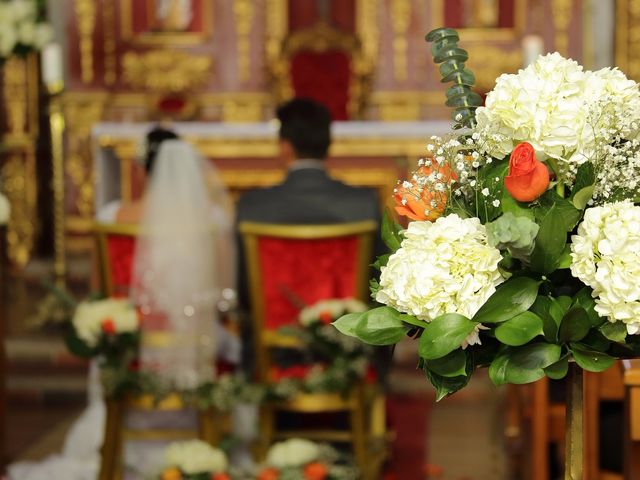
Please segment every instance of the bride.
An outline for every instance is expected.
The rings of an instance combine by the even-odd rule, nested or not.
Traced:
[[[138,240],[133,263],[133,283],[130,296],[143,314],[140,354],[141,368],[157,373],[163,380],[179,388],[192,388],[212,379],[214,375],[215,351],[227,362],[239,363],[239,340],[220,327],[216,319],[216,307],[224,289],[234,286],[232,226],[228,197],[213,168],[208,166],[190,145],[180,140],[172,132],[155,130],[149,133],[146,164],[149,180],[141,203],[126,205],[114,204],[99,216],[103,222],[108,215],[121,222],[139,223],[143,234]],[[104,433],[105,409],[98,368],[94,361],[89,369],[89,405],[69,431],[61,453],[49,457],[40,462],[17,463],[8,467],[8,478],[12,480],[95,480],[99,471],[101,447]],[[161,464],[162,448],[155,442],[137,442],[126,446],[124,454],[127,478],[140,478]],[[129,419],[129,423],[141,428],[157,427],[170,428],[183,427],[195,422],[194,412],[184,411],[171,418],[151,412]],[[173,340],[158,347],[158,342],[148,341],[157,333],[167,334]]]

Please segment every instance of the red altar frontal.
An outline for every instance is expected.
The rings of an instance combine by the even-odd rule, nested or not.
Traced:
[[[63,0],[55,13],[65,27],[65,90],[60,99],[65,119],[64,188],[64,230],[68,236],[67,249],[84,249],[95,212],[96,187],[94,126],[101,122],[140,124],[170,117],[175,122],[238,123],[261,124],[272,119],[275,105],[295,95],[310,96],[327,103],[336,121],[416,122],[446,119],[451,113],[443,106],[443,91],[423,37],[427,31],[443,25],[456,27],[471,57],[470,66],[476,73],[478,90],[488,91],[499,73],[516,71],[524,63],[522,40],[529,34],[541,39],[544,51],[557,50],[589,66],[591,55],[589,43],[583,40],[586,18],[579,0],[122,0]],[[37,193],[30,146],[2,158],[2,172],[21,217],[13,216],[10,228],[10,250],[13,260],[22,266],[28,261],[41,226],[37,218]],[[342,165],[351,172],[346,179],[370,175],[371,167],[384,168],[393,182],[396,159],[413,162],[422,153],[421,146],[432,132],[426,127],[421,137],[400,134],[385,140],[384,151],[370,148],[371,139],[342,136],[334,147],[333,169],[339,177]],[[196,140],[221,165],[232,188],[248,188],[274,183],[283,174],[273,172],[274,141],[269,137],[259,146],[245,141]],[[34,145],[38,124],[20,113],[13,87],[19,67],[6,64],[3,91],[8,117],[15,118],[5,138],[27,138]],[[28,118],[28,124],[17,126],[21,118]],[[130,147],[117,144],[120,153]]]

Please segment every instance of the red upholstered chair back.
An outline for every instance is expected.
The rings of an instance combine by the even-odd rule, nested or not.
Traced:
[[[366,301],[368,294],[368,273],[372,255],[373,239],[378,227],[374,220],[334,225],[274,225],[244,222],[239,226],[243,239],[248,273],[250,297],[256,344],[257,365],[264,379],[269,371],[269,348],[280,346],[283,339],[275,331],[280,327],[297,323],[297,316],[301,308],[323,299],[353,297]]]
[[[292,56],[290,64],[290,74],[293,90],[296,97],[302,97],[311,98],[325,105],[331,113],[333,120],[339,121],[348,120],[350,116],[348,110],[350,98],[351,70],[351,58],[345,51],[331,50],[320,52],[306,50],[298,52]]]
[[[132,279],[133,258],[135,250],[136,240],[139,233],[138,225],[130,224],[96,224],[94,228],[96,236],[99,256],[102,287],[105,296],[122,297],[128,297]]]
[[[361,117],[366,100],[364,95],[368,90],[367,86],[373,71],[373,63],[365,59],[359,39],[356,35],[339,30],[321,21],[312,27],[294,31],[284,39],[279,59],[269,65],[273,77],[276,97],[279,102],[287,100],[295,96],[312,98],[326,105],[330,110],[333,120],[347,120]]]

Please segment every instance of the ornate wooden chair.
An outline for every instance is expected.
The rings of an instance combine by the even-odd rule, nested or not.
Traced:
[[[377,224],[374,220],[336,225],[274,225],[244,222],[238,226],[243,239],[247,262],[258,379],[265,383],[272,383],[281,373],[272,360],[271,351],[278,348],[296,348],[299,344],[290,337],[277,333],[280,327],[296,323],[299,307],[294,302],[299,301],[310,305],[322,299],[352,297],[364,300],[368,297],[368,274]],[[347,396],[337,393],[299,394],[285,402],[266,404],[260,411],[259,456],[263,457],[272,440],[297,436],[314,440],[351,443],[356,460],[367,478],[376,478],[371,467],[373,456],[368,456],[369,448],[385,436],[384,399],[375,386],[363,382],[353,386]],[[279,411],[300,413],[347,412],[351,428],[343,430],[331,429],[295,430],[285,431],[277,428],[275,418]]]
[[[117,399],[107,399],[107,414],[99,480],[122,480],[122,453],[124,440],[173,440],[189,438],[198,438],[216,446],[219,442],[221,435],[220,423],[222,419],[219,413],[212,408],[198,411],[196,428],[192,429],[181,428],[144,430],[128,428],[125,424],[125,416],[127,411],[181,411],[187,408],[179,394],[173,392],[158,402],[150,395],[127,396]],[[99,256],[102,285],[105,295],[121,297],[128,295],[132,279],[132,265],[136,241],[140,232],[137,225],[129,224],[96,224],[94,228]],[[163,342],[162,334],[155,334],[151,341]]]
[[[368,94],[370,80],[373,70],[373,64],[365,58],[357,37],[334,28],[324,21],[320,21],[312,27],[293,32],[283,42],[279,61],[273,63],[270,68],[273,79],[276,102],[282,102],[295,96],[312,98],[326,105],[332,114],[334,120],[358,119],[362,116]]]

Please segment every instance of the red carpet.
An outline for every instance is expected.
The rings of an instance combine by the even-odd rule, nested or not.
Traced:
[[[415,393],[411,395],[406,394],[400,395],[391,395],[387,397],[387,408],[390,430],[395,431],[396,437],[392,447],[391,458],[383,480],[426,480],[428,422],[433,400],[433,395]]]

